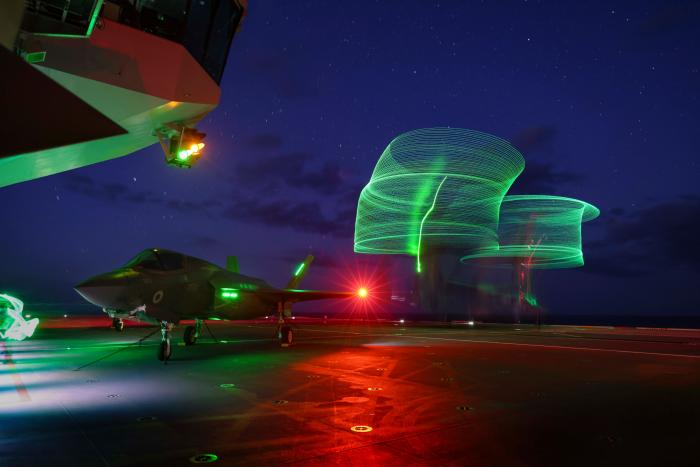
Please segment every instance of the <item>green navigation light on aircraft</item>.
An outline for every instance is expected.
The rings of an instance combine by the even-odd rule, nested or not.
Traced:
[[[294,274],[295,276],[299,276],[304,269],[304,263],[300,263],[297,268]]]
[[[235,299],[239,297],[239,293],[236,289],[224,288],[225,289],[221,289],[221,297],[227,299]]]
[[[0,339],[23,340],[32,336],[39,322],[38,317],[28,320],[23,317],[22,313],[24,306],[23,302],[17,298],[6,294],[0,294]]]

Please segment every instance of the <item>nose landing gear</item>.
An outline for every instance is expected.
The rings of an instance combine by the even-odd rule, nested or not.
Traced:
[[[119,332],[123,331],[124,327],[124,323],[122,319],[120,318],[114,318],[112,322],[112,326],[115,330]]]
[[[293,332],[291,327],[285,324],[279,327],[278,334],[278,339],[283,347],[287,347],[291,345],[293,340]]]
[[[186,346],[194,345],[199,337],[201,329],[202,321],[201,319],[195,319],[195,326],[186,326],[184,334],[183,339]]]
[[[293,340],[293,332],[291,327],[286,323],[284,313],[284,303],[280,302],[278,305],[278,316],[277,333],[277,337],[282,347],[288,347],[292,344]]]
[[[171,344],[170,335],[173,325],[173,324],[166,321],[161,321],[161,334],[162,338],[158,350],[158,360],[165,362],[170,359],[172,351]]]

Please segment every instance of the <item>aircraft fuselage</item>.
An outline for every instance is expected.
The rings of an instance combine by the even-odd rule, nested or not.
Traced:
[[[155,322],[166,321],[177,324],[180,320],[199,319],[248,319],[275,312],[278,303],[260,297],[256,292],[261,291],[273,292],[279,290],[260,279],[229,271],[199,259],[183,255],[182,266],[174,269],[152,269],[143,264],[123,267],[89,279],[74,287],[86,300],[102,308],[110,317]]]

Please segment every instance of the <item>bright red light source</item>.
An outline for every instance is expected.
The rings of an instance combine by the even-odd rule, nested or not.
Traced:
[[[391,287],[389,281],[389,267],[385,262],[380,263],[372,258],[365,258],[361,261],[353,257],[351,261],[346,261],[335,270],[337,274],[334,281],[337,285],[332,288],[339,290],[352,291],[352,299],[337,302],[336,306],[344,308],[335,312],[336,317],[340,316],[352,319],[371,319],[386,318],[390,317],[389,302]]]

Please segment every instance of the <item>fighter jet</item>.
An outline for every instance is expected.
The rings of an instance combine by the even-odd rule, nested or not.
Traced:
[[[314,257],[310,255],[298,265],[285,289],[275,288],[263,280],[240,274],[236,257],[228,257],[226,270],[205,260],[163,249],[153,248],[145,250],[121,267],[109,272],[95,276],[75,286],[75,290],[89,302],[102,308],[105,313],[113,319],[113,327],[119,331],[123,330],[125,319],[147,322],[160,325],[162,339],[158,351],[158,360],[165,361],[171,357],[171,330],[182,320],[194,320],[194,326],[186,326],[184,334],[184,344],[193,346],[199,336],[203,322],[209,319],[244,320],[266,315],[277,315],[277,337],[283,346],[292,345],[293,333],[287,321],[291,316],[291,304],[302,301],[355,297],[366,298],[365,288],[359,293],[297,290]]]

